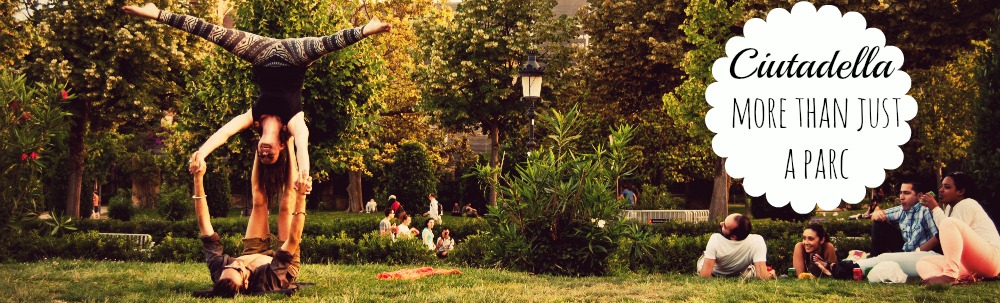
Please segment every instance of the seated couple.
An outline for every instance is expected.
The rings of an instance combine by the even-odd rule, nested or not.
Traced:
[[[908,231],[905,224],[899,223],[906,242],[903,247],[904,252],[882,254],[876,257],[858,262],[862,267],[887,261],[897,262],[910,278],[918,276],[927,284],[954,284],[964,281],[974,281],[985,278],[996,278],[1000,273],[1000,236],[995,225],[978,201],[971,198],[975,191],[975,185],[969,176],[959,171],[945,176],[939,189],[940,202],[932,195],[926,194],[919,183],[911,183],[910,190],[916,198],[908,196],[906,182],[901,188],[900,198],[902,207],[910,203],[912,208],[922,208],[919,221],[926,221],[926,215],[933,218],[933,228],[926,229],[936,231],[937,237],[928,240],[911,251],[905,251],[913,246],[907,236]],[[893,220],[891,209],[886,211],[884,216],[888,222]],[[941,253],[927,252],[939,244]],[[884,217],[877,211],[871,218]],[[896,214],[904,220],[907,216]]]
[[[855,263],[865,272],[882,262],[896,262],[908,277],[919,277],[916,268],[917,262],[923,257],[938,254],[932,251],[938,248],[937,229],[929,208],[922,206],[919,202],[921,197],[927,190],[920,182],[908,180],[900,184],[899,205],[886,210],[876,209],[872,212],[871,258],[859,260]],[[793,260],[793,264],[797,275],[807,271],[815,277],[830,276],[837,260],[835,250],[822,226],[817,224],[812,224],[803,231],[803,241],[796,245]]]
[[[715,276],[730,277],[742,276],[769,279],[775,278],[775,271],[767,269],[766,260],[767,248],[764,240],[760,235],[751,234],[752,226],[749,218],[740,214],[731,214],[721,224],[721,233],[713,234],[709,240],[703,255],[697,264],[697,269],[701,277],[711,277]],[[823,227],[818,224],[811,224],[803,232],[803,240],[793,248],[793,266],[797,274],[809,273],[816,277],[832,275],[830,268],[827,264],[834,264],[837,259],[835,249]]]

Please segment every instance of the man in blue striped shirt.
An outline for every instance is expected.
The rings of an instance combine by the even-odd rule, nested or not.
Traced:
[[[929,209],[919,204],[919,196],[927,191],[920,182],[912,181],[907,181],[901,184],[899,197],[900,205],[886,210],[876,210],[872,215],[872,256],[887,252],[929,251],[938,248],[937,229]]]

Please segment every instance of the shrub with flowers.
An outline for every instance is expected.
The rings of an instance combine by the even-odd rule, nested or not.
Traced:
[[[38,212],[43,205],[41,176],[45,168],[40,159],[46,156],[46,149],[51,147],[51,138],[67,131],[68,123],[65,117],[70,114],[61,110],[61,104],[72,98],[60,85],[27,83],[24,76],[16,74],[0,67],[0,124],[0,162],[0,217],[0,223],[8,222],[13,213]]]
[[[521,163],[512,175],[503,175],[487,166],[479,167],[478,175],[498,187],[499,195],[496,206],[490,208],[491,233],[487,242],[490,248],[487,258],[494,264],[510,268],[524,269],[532,272],[566,275],[600,275],[609,272],[609,255],[617,248],[622,229],[620,212],[626,207],[624,200],[615,199],[616,181],[631,173],[633,155],[626,149],[636,129],[627,125],[613,129],[607,146],[597,145],[590,154],[577,152],[580,129],[577,120],[579,110],[575,107],[565,114],[555,111],[548,115],[542,115],[543,127],[547,128],[550,134],[537,151],[532,152],[526,163]]]

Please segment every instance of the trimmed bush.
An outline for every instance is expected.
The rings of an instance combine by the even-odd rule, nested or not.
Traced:
[[[134,214],[135,210],[131,200],[131,194],[130,190],[124,189],[119,189],[115,196],[111,200],[108,207],[108,216],[112,219],[123,221],[129,221]]]
[[[641,210],[667,210],[680,209],[684,204],[684,199],[674,197],[668,190],[666,185],[662,185],[656,186],[647,184],[643,184],[640,191],[637,195],[641,194],[639,197],[637,204],[636,209]]]
[[[418,142],[408,142],[400,145],[393,158],[393,163],[387,165],[385,170],[386,176],[381,192],[383,197],[395,195],[405,210],[412,215],[427,212],[429,203],[427,194],[435,192],[438,181],[435,174],[434,168],[424,145]]]
[[[477,267],[491,267],[492,263],[487,261],[494,258],[490,249],[490,236],[479,233],[466,237],[464,241],[460,242],[456,240],[455,248],[449,253],[447,260],[451,263],[462,266]]]
[[[435,257],[433,252],[427,249],[418,237],[392,239],[391,237],[381,236],[377,231],[373,231],[364,235],[358,242],[359,252],[359,262],[366,263],[403,264],[420,264],[432,262]]]
[[[227,169],[217,169],[205,176],[205,192],[207,196],[207,202],[209,209],[210,216],[215,218],[227,216],[231,205],[230,176],[230,171]],[[183,200],[188,202],[191,200]]]
[[[358,263],[359,253],[359,247],[354,238],[349,237],[346,232],[342,231],[337,235],[333,236],[322,235],[315,237],[309,237],[303,238],[301,245],[301,250],[302,262],[309,263],[332,263],[351,264]]]
[[[184,238],[175,238],[172,234],[168,234],[163,240],[154,246],[150,255],[150,261],[163,262],[179,262],[202,261],[204,257],[201,250],[202,246],[200,239]]]
[[[158,206],[158,213],[169,221],[177,221],[183,219],[193,212],[193,206],[189,197],[189,192],[186,187],[175,186],[165,188],[160,194]]]

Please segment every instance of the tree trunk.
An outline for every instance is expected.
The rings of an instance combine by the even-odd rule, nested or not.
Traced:
[[[89,102],[84,101],[72,102],[77,104],[76,115],[72,115],[72,124],[69,137],[69,154],[67,158],[67,163],[68,179],[65,215],[71,218],[80,219],[80,199],[84,169],[84,160],[85,156],[84,139],[86,135],[89,121]]]
[[[715,162],[715,172],[713,188],[709,211],[710,220],[719,220],[725,218],[728,214],[729,181],[729,177],[725,170],[725,158],[718,157]]]
[[[490,166],[494,168],[499,168],[500,163],[499,158],[499,151],[500,147],[499,142],[499,126],[495,125],[491,125],[489,130],[489,134],[491,142],[491,153]],[[489,185],[488,200],[488,204],[492,206],[496,206],[497,196],[497,191],[492,184]]]
[[[362,183],[361,185],[362,176],[361,171],[352,170],[348,172],[349,180],[347,188],[348,198],[348,212],[360,212],[363,210],[362,191]]]

